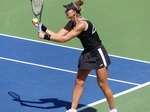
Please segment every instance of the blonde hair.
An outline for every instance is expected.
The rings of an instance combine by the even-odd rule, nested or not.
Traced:
[[[79,0],[75,2],[73,2],[73,3],[76,8],[80,11],[84,8],[80,7],[84,4],[83,0]]]

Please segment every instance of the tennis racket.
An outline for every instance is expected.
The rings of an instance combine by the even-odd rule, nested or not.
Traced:
[[[20,96],[13,92],[9,92],[7,93],[11,96],[16,100],[20,100]]]
[[[35,16],[38,20],[38,30],[41,31],[42,31],[41,26],[41,19],[43,7],[43,0],[29,0],[31,1],[31,5],[32,11]]]

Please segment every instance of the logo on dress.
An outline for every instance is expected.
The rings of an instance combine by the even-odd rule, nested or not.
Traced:
[[[103,65],[104,64],[99,65],[102,67]]]
[[[93,24],[92,30],[92,34],[96,32],[96,29]]]

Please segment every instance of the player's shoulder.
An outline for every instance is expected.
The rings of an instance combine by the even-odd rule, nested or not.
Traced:
[[[87,23],[85,21],[81,21],[77,23],[79,24],[76,25],[76,29],[80,30],[79,29],[83,31],[85,31],[85,30],[87,27]]]
[[[88,29],[89,25],[91,22],[87,19],[83,17],[80,17],[78,20],[78,21],[81,27],[82,25],[84,27],[84,31],[86,31]]]

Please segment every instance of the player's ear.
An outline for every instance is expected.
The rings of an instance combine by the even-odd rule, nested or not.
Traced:
[[[73,10],[73,14],[74,16],[78,13],[77,12]]]

